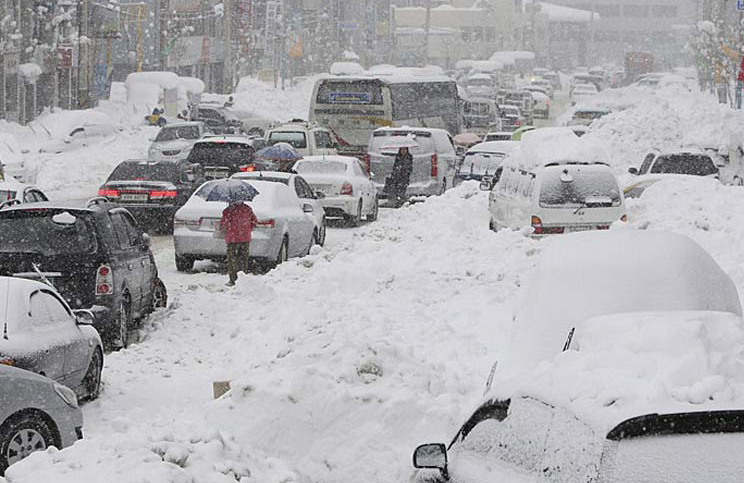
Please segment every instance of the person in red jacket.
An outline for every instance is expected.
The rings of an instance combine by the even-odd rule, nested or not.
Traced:
[[[227,248],[227,260],[229,279],[227,285],[232,286],[236,283],[238,271],[242,271],[247,274],[249,270],[249,247],[253,229],[257,224],[257,219],[251,207],[240,201],[235,202],[231,202],[227,208],[223,211],[220,226],[220,230],[224,235]]]

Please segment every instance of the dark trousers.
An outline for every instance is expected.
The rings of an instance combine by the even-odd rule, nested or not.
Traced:
[[[247,274],[249,271],[249,243],[227,243],[227,264],[229,279],[232,283],[237,280],[238,272],[242,271]]]

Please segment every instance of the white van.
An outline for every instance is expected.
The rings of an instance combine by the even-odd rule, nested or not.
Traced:
[[[481,182],[481,189],[489,192],[490,228],[495,231],[502,228],[520,229],[531,226],[534,236],[592,230],[608,229],[613,222],[626,219],[624,199],[615,176],[607,165],[596,163],[581,163],[567,161],[550,163],[529,171],[510,165],[502,165],[492,179],[486,179]]]
[[[333,155],[337,154],[336,144],[331,132],[327,129],[316,124],[300,120],[294,120],[294,121],[276,126],[270,129],[265,137],[270,146],[280,142],[286,142],[293,146],[298,153],[302,156]]]

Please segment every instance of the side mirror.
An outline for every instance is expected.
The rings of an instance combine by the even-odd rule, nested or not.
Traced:
[[[638,175],[639,173],[638,169],[634,167],[630,167],[628,170],[629,173],[633,175]]]
[[[77,325],[93,325],[95,321],[95,317],[92,311],[85,309],[77,309],[73,311],[76,321]]]
[[[142,242],[142,246],[145,248],[149,248],[151,245],[151,240],[150,236],[146,233],[143,233],[142,236],[141,240]]]
[[[303,207],[303,212],[308,213],[313,213],[314,209],[313,208],[310,204],[303,204],[302,209]]]
[[[413,455],[413,464],[415,468],[420,468],[439,469],[446,478],[447,474],[447,468],[448,464],[447,457],[447,451],[445,445],[440,443],[434,444],[425,444],[417,447]]]
[[[316,191],[315,194],[317,199],[324,199],[326,196],[324,192],[320,191]]]
[[[493,182],[491,178],[489,176],[488,178],[484,177],[481,182],[479,186],[480,190],[483,191],[490,191],[493,187]]]

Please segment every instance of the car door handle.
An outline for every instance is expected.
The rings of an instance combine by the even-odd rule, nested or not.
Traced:
[[[128,269],[131,270],[133,269],[131,268],[133,268],[131,263],[128,263],[127,266]]]
[[[144,268],[146,266],[146,262],[145,259],[141,259],[141,264]]]

